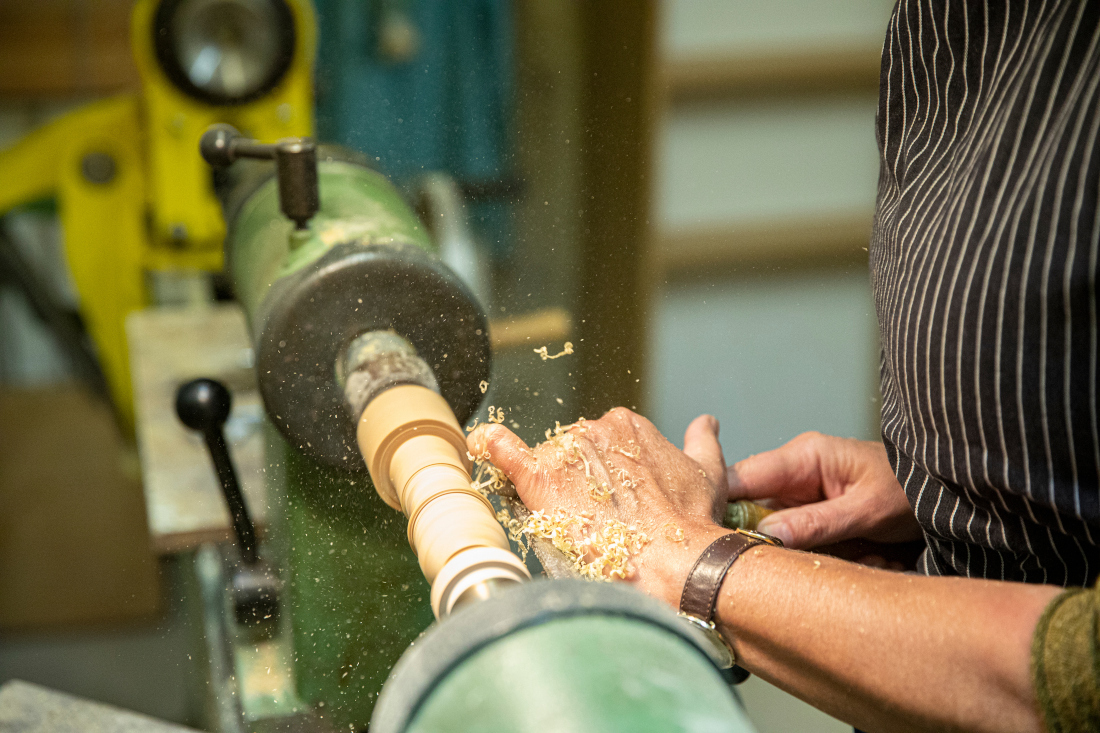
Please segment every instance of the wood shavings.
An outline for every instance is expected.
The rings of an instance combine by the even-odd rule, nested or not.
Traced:
[[[632,439],[628,442],[629,450],[625,450],[621,447],[616,446],[614,450],[629,458],[636,459],[640,457],[641,451],[641,447]]]
[[[606,519],[603,527],[585,539],[583,543],[588,550],[598,554],[593,560],[579,569],[581,576],[596,580],[613,579],[627,579],[632,573],[632,569],[629,565],[630,558],[639,552],[651,540],[647,535],[636,528],[614,519]]]
[[[487,446],[480,455],[475,456],[467,452],[467,456],[475,465],[475,470],[470,483],[471,488],[486,496],[493,494],[504,496],[517,496],[515,487],[502,470],[491,464]]]
[[[569,515],[559,510],[551,514],[533,511],[523,524],[522,533],[528,536],[548,540],[572,561],[573,569],[582,577],[592,580],[626,579],[633,571],[629,564],[630,558],[639,552],[651,540],[648,536],[634,527],[613,519],[606,519],[599,528],[589,531],[594,522],[587,516]],[[583,535],[581,539],[574,539],[573,532],[578,532]],[[589,561],[584,560],[590,554],[595,556]]]
[[[583,435],[589,431],[586,425],[586,418],[581,417],[574,423],[562,426],[559,421],[555,421],[555,427],[552,433],[549,427],[544,433],[546,441],[550,441],[567,433],[574,428],[578,428],[578,432]]]
[[[822,564],[820,560],[815,560],[813,564],[813,566],[815,570],[820,568]]]
[[[637,488],[639,482],[629,474],[625,468],[618,467],[612,469],[611,472],[615,478],[624,488],[633,490]]]
[[[484,495],[504,493],[508,488],[510,483],[505,474],[499,469],[487,462],[477,464],[476,472],[471,481],[471,488]]]
[[[584,552],[574,540],[569,531],[575,528],[583,532],[589,522],[586,518],[570,515],[559,510],[550,515],[540,511],[532,511],[523,523],[519,530],[524,536],[547,540],[558,550],[567,556],[575,568],[581,563]]]
[[[548,352],[548,346],[543,346],[533,350],[544,361],[552,359],[556,359],[566,355],[574,354],[573,345],[571,342],[566,341],[563,345],[563,350],[557,354],[551,355]]]
[[[609,482],[597,482],[593,477],[588,477],[588,488],[590,496],[594,501],[601,502],[607,501],[614,493],[614,489],[610,487]]]
[[[529,513],[518,499],[514,487],[503,473],[489,462],[489,455],[486,449],[483,455],[469,457],[479,465],[470,486],[484,494],[496,494],[506,497],[496,516],[512,541],[518,543],[523,556],[532,547],[542,556],[549,551],[562,572],[571,572],[580,577],[592,580],[626,579],[634,572],[629,560],[651,541],[648,535],[634,526],[610,518],[597,523],[587,511],[576,515],[557,510],[552,513],[536,511]],[[576,439],[588,431],[584,417],[566,426],[557,421],[554,428],[545,432],[546,440],[540,448],[548,443],[550,450],[537,450],[553,470],[569,466],[583,466],[585,484],[593,501],[604,502],[616,491],[611,482],[599,480]],[[633,489],[639,483],[624,468],[611,469],[618,484]],[[489,422],[500,424],[504,418],[503,408],[489,407]],[[640,447],[632,439],[627,450],[618,449],[622,454],[635,458],[640,455]]]
[[[484,445],[479,454],[475,455],[467,451],[466,456],[476,466],[470,484],[471,488],[486,496],[493,494],[505,496],[517,496],[514,486],[501,469],[492,464],[488,446]]]
[[[664,528],[665,537],[670,541],[679,543],[685,541],[685,531],[673,522],[670,521],[665,523]]]
[[[553,447],[550,453],[549,467],[554,470],[581,462],[585,460],[576,441],[576,436],[570,430],[577,429],[577,433],[582,435],[588,431],[583,416],[575,423],[563,426],[557,420],[552,433],[550,429],[545,430],[545,441],[539,446],[549,444]],[[590,476],[591,472],[586,470],[586,475]]]
[[[600,481],[594,476],[588,459],[576,444],[576,440],[573,434],[563,431],[560,424],[556,424],[556,435],[550,439],[550,442],[560,445],[563,451],[562,463],[566,466],[579,461],[583,464],[585,475],[585,480],[590,496],[594,501],[601,502],[608,500],[615,490],[605,481]]]
[[[478,418],[475,417],[473,423],[465,428],[466,432],[472,432],[478,425]]]
[[[508,536],[519,548],[522,561],[526,562],[529,546],[528,541],[522,531],[524,523],[515,517],[511,509],[511,502],[502,501],[502,506],[496,513],[496,518],[505,530]]]
[[[474,455],[467,451],[466,455],[471,462],[480,462],[489,461],[491,457],[489,451],[487,444],[483,444],[480,454]]]
[[[480,393],[485,394],[489,386],[489,382],[482,380],[479,385]]]

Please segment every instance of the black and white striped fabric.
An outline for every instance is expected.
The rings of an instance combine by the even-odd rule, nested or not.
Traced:
[[[919,568],[928,573],[1072,585],[1091,583],[1100,569],[1100,431],[1098,427],[1097,262],[1100,237],[1100,2],[1093,0],[899,0],[884,44],[877,132],[882,162],[870,261],[882,345],[883,435],[893,465],[929,541]]]

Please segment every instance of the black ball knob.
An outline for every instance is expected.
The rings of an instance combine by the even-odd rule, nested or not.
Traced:
[[[235,159],[231,147],[234,140],[241,137],[240,133],[233,127],[227,124],[214,124],[206,130],[200,140],[200,152],[205,161],[210,165],[216,167],[222,167],[229,166]]]
[[[231,407],[231,395],[227,388],[219,382],[208,378],[198,378],[179,387],[176,398],[176,411],[179,418],[189,428],[204,432],[219,430],[228,418]]]

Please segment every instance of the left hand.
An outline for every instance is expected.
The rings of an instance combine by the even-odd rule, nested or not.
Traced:
[[[695,560],[714,539],[729,532],[719,524],[728,496],[726,464],[718,439],[718,421],[707,414],[694,420],[685,433],[683,452],[667,441],[649,420],[625,408],[616,408],[599,419],[569,427],[577,452],[566,454],[558,444],[546,441],[533,450],[502,424],[479,425],[467,438],[471,455],[488,457],[515,485],[519,496],[530,510],[550,514],[558,510],[573,515],[591,514],[589,533],[600,528],[609,520],[617,520],[644,532],[650,539],[631,560],[628,581],[677,609],[684,582]]]

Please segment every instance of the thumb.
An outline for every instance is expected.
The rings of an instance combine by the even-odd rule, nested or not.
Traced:
[[[725,471],[725,462],[723,452],[718,439],[719,429],[719,422],[713,415],[701,415],[691,422],[685,433],[683,453],[699,463],[713,481],[719,481],[721,476]]]
[[[482,424],[467,436],[467,446],[471,455],[478,459],[482,459],[486,457],[510,479],[518,488],[528,482],[534,474],[534,455],[525,442],[503,425],[495,424]]]
[[[759,531],[780,538],[785,546],[794,549],[809,549],[853,538],[859,534],[858,522],[860,514],[857,500],[853,500],[849,495],[842,495],[837,498],[775,512],[762,519],[758,526]]]
[[[806,442],[796,439],[776,449],[748,457],[728,468],[729,501],[777,498],[789,501],[796,495],[816,493],[821,481],[816,454]]]

